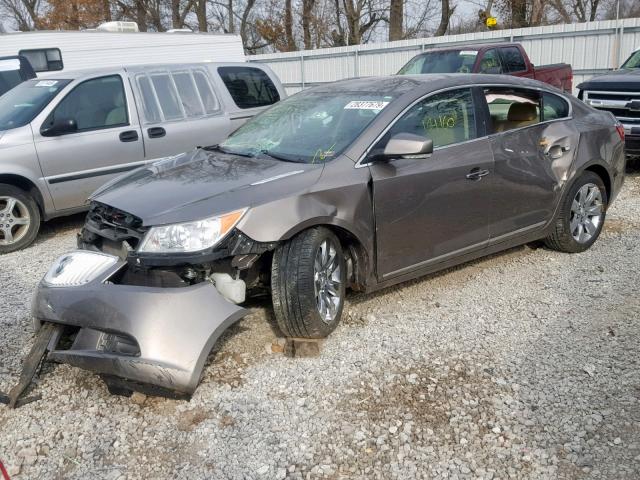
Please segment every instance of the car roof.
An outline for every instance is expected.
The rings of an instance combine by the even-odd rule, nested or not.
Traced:
[[[43,72],[39,78],[44,79],[68,79],[75,80],[90,76],[94,76],[104,74],[111,74],[129,71],[140,72],[151,70],[168,69],[175,69],[192,67],[197,66],[212,66],[216,67],[231,66],[250,66],[260,68],[260,65],[249,64],[248,62],[193,62],[189,63],[173,63],[124,65],[117,67],[105,67],[90,69],[67,70],[56,72],[45,73]]]
[[[557,89],[538,81],[526,78],[503,75],[448,73],[442,74],[398,75],[375,77],[362,77],[339,81],[314,87],[312,90],[316,92],[347,92],[378,93],[384,95],[400,96],[418,89],[423,93],[460,85],[501,85],[542,88],[557,92]]]

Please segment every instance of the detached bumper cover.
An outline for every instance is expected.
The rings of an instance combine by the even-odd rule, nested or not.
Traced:
[[[51,286],[43,281],[38,287],[33,302],[32,311],[36,329],[44,322],[81,327],[69,350],[54,350],[49,353],[50,360],[69,364],[101,374],[120,377],[128,381],[151,385],[190,395],[197,386],[207,357],[216,341],[229,326],[247,314],[246,310],[224,299],[211,283],[201,283],[193,286],[177,288],[157,288],[111,284],[107,280],[125,265],[119,262],[99,277],[81,286]]]

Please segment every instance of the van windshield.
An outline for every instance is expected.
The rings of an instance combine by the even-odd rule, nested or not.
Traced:
[[[71,80],[39,80],[35,79],[24,82],[0,96],[0,131],[14,129],[25,125],[32,121],[42,110]]]
[[[375,92],[316,92],[312,90],[299,93],[280,102],[243,125],[218,147],[225,152],[248,156],[268,155],[279,160],[302,163],[320,163],[333,159],[354,141],[377,115],[392,101],[394,97]]]

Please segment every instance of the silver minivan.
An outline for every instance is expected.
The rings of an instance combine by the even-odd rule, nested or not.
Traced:
[[[41,220],[71,214],[87,208],[87,199],[92,192],[117,175],[158,159],[180,153],[197,147],[218,144],[248,119],[286,96],[278,79],[267,66],[243,63],[196,63],[192,64],[150,65],[62,73],[24,82],[0,97],[0,254],[26,247],[36,238]]]

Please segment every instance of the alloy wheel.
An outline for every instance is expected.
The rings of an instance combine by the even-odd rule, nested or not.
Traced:
[[[598,186],[593,183],[587,183],[580,188],[575,196],[571,206],[570,229],[571,234],[578,243],[587,243],[597,232],[602,220],[604,209],[602,198],[602,194]]]
[[[31,221],[27,207],[23,202],[16,198],[9,196],[0,196],[0,245],[11,245],[21,240],[28,232]]]
[[[331,240],[325,239],[320,245],[315,256],[314,267],[314,280],[317,309],[323,322],[328,324],[334,321],[340,305],[341,299],[341,267],[336,248]]]

